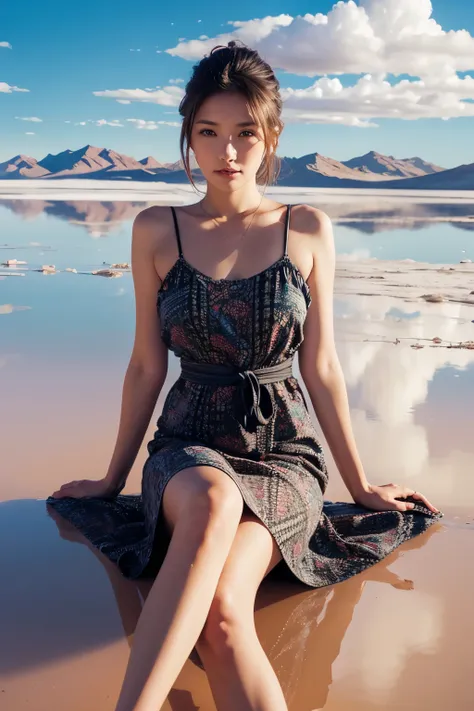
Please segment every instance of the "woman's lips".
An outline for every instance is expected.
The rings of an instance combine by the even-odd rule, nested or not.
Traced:
[[[236,175],[240,174],[241,171],[233,171],[225,170],[221,170],[219,171],[215,171],[220,175],[222,175],[226,177],[232,177]]]

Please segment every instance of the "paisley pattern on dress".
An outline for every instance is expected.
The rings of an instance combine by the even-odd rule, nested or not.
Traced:
[[[216,467],[233,479],[247,507],[266,525],[280,548],[286,573],[312,588],[342,581],[389,555],[398,545],[422,532],[441,517],[412,498],[415,508],[407,512],[375,512],[354,504],[324,502],[328,474],[323,451],[299,381],[293,375],[282,381],[260,385],[272,402],[275,414],[268,424],[249,423],[245,428],[237,414],[237,387],[194,383],[179,377],[168,391],[153,438],[147,445],[148,457],[144,464],[141,496],[118,495],[115,499],[48,499],[48,503],[74,524],[130,578],[157,574],[169,542],[160,511],[164,489],[174,475],[185,468],[203,465]],[[296,354],[304,338],[304,323],[312,300],[309,286],[287,253],[291,205],[286,208],[283,256],[260,273],[241,279],[213,279],[187,263],[182,251],[176,212],[173,207],[179,256],[163,281],[157,297],[162,339],[175,356],[196,362],[230,365],[242,371],[275,365]]]

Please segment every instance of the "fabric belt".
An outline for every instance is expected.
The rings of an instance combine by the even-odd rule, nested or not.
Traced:
[[[264,384],[282,381],[292,376],[292,370],[293,356],[276,365],[250,370],[239,369],[234,366],[188,361],[181,358],[181,377],[192,382],[204,384],[219,385],[239,385],[240,398],[242,409],[242,425],[247,428],[250,418],[255,418],[260,425],[268,424],[274,415],[273,401],[267,388],[260,388]]]

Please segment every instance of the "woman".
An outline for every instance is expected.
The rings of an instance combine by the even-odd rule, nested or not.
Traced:
[[[66,483],[49,500],[133,578],[151,572],[156,576],[138,623],[128,666],[116,711],[155,711],[160,708],[189,654],[196,646],[208,676],[217,708],[223,711],[283,711],[287,706],[278,679],[257,638],[254,625],[254,600],[262,579],[280,562],[287,574],[313,588],[337,582],[360,572],[433,523],[442,515],[422,494],[396,484],[372,485],[366,479],[352,434],[345,386],[334,343],[332,305],[335,256],[330,219],[310,205],[287,206],[264,197],[256,187],[274,180],[278,163],[275,154],[282,128],[280,86],[270,67],[253,50],[230,41],[228,47],[217,47],[195,67],[179,109],[182,116],[181,153],[190,180],[190,149],[207,182],[206,196],[198,203],[176,209],[157,205],[141,212],[133,222],[132,263],[136,301],[136,338],[124,384],[121,419],[115,450],[105,479]],[[168,392],[143,471],[142,498],[119,496],[143,438],[167,372],[168,349],[181,358],[182,374]],[[291,374],[291,361],[298,350],[299,368],[339,470],[356,504],[342,508],[322,506],[328,476],[323,453],[298,382]],[[103,530],[97,513],[102,505],[108,508]],[[140,516],[145,520],[146,532],[139,528]]]

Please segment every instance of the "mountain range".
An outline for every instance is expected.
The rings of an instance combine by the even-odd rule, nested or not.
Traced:
[[[452,190],[474,190],[474,163],[446,169],[428,162],[419,157],[399,159],[371,151],[363,155],[341,162],[316,152],[299,157],[281,157],[281,172],[275,185],[296,187],[393,188]],[[75,151],[68,149],[55,155],[49,154],[40,160],[21,154],[0,164],[0,179],[64,179],[133,180],[150,182],[189,183],[181,160],[173,163],[163,163],[150,156],[138,160],[110,149],[87,145]],[[196,182],[205,180],[196,162],[191,160],[192,173]]]

